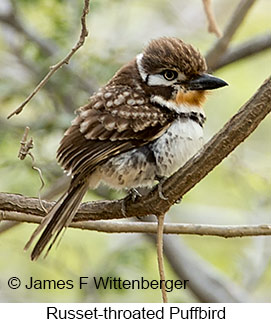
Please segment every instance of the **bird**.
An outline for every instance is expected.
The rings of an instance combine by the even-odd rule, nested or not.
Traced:
[[[54,205],[34,232],[27,243],[25,249],[29,248],[35,238],[40,236],[31,253],[31,259],[36,260],[47,247],[46,256],[60,234],[71,222],[84,196],[89,188],[95,189],[101,182],[115,189],[135,190],[140,187],[152,187],[156,181],[160,181],[168,177],[178,170],[189,159],[203,147],[203,128],[206,118],[202,107],[210,90],[216,89],[228,85],[224,80],[207,73],[207,67],[205,59],[195,47],[176,37],[161,37],[150,41],[143,51],[116,72],[114,76],[107,83],[91,96],[87,104],[79,108],[76,112],[76,116],[62,138],[57,153],[57,160],[71,178],[69,187]]]

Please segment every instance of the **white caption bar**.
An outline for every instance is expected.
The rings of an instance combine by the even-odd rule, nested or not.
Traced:
[[[162,321],[171,322],[205,321],[210,322],[230,322],[234,323],[239,322],[259,322],[263,323],[267,322],[271,322],[271,304],[221,304],[202,304],[198,303],[176,304],[157,304],[149,303],[145,304],[139,303],[127,303],[123,304],[113,303],[109,304],[73,303],[48,304],[40,303],[0,303],[1,322],[26,322],[30,323],[45,322],[59,322],[63,321],[80,322],[94,321],[99,322],[115,321],[120,322],[127,322],[127,320],[139,322],[145,321],[160,322]]]

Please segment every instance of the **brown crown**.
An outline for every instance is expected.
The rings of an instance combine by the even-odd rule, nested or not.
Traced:
[[[164,37],[154,40],[152,40],[143,52],[142,65],[146,72],[150,74],[160,73],[162,69],[167,68],[171,68],[176,69],[185,74],[188,78],[194,75],[202,73],[207,70],[207,66],[204,58],[197,49],[195,49],[192,45],[184,43],[182,40],[175,38]]]

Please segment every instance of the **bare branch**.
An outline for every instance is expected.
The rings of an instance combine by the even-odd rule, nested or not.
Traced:
[[[222,33],[220,29],[217,24],[213,10],[211,4],[211,0],[203,0],[203,4],[205,12],[208,22],[208,30],[210,33],[214,33],[217,37],[221,37],[222,35]]]
[[[47,82],[54,73],[65,64],[68,64],[70,59],[79,48],[84,44],[85,40],[85,39],[88,35],[88,31],[86,25],[86,17],[89,11],[89,0],[85,0],[84,5],[83,12],[81,18],[81,31],[79,39],[75,45],[67,55],[60,61],[56,64],[50,67],[50,71],[47,74],[36,87],[33,91],[17,109],[11,113],[8,117],[8,119],[12,117],[13,115],[18,114],[22,111],[25,106],[34,96]]]
[[[222,57],[218,60],[216,64],[213,65],[213,71],[223,67],[227,65],[250,56],[261,52],[266,50],[270,50],[271,48],[271,33],[268,33],[263,35],[257,36],[247,41],[246,41],[239,45],[229,48]]]
[[[188,224],[181,224],[165,223],[163,231],[164,234],[187,235],[212,236],[227,238],[231,238],[255,236],[271,236],[271,225],[267,224],[251,225],[222,225]],[[97,220],[99,221],[87,221],[72,223],[70,227],[84,230],[111,233],[146,233],[153,234],[157,233],[158,224],[154,222],[128,222]],[[10,211],[5,211],[0,214],[0,220],[6,220],[19,222],[36,223],[40,223],[43,217],[39,216],[33,215]]]
[[[213,68],[217,62],[225,52],[228,47],[231,40],[236,31],[243,21],[249,10],[256,1],[257,0],[241,0],[234,12],[227,25],[223,33],[223,36],[215,42],[213,46],[206,55],[206,59],[209,70],[213,70]]]

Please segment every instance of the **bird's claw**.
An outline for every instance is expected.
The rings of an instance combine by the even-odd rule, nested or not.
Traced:
[[[168,199],[164,194],[162,188],[163,183],[164,183],[166,179],[165,177],[161,179],[158,184],[158,194],[160,198],[160,199],[164,200],[168,200]]]
[[[123,217],[127,217],[126,212],[126,202],[129,198],[130,200],[131,198],[132,202],[135,202],[138,197],[142,197],[142,196],[138,191],[137,189],[133,188],[131,188],[128,192],[127,196],[122,200],[121,211],[121,212],[123,216]]]
[[[128,196],[130,195],[133,202],[135,202],[138,197],[142,197],[142,193],[141,195],[138,190],[134,188],[133,188],[129,190]]]

